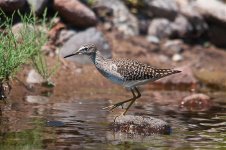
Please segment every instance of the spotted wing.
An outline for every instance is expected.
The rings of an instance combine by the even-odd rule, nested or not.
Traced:
[[[146,64],[143,64],[137,61],[132,60],[128,59],[115,59],[114,62],[116,64],[117,68],[117,72],[123,77],[125,81],[136,80],[142,80],[149,79],[154,77],[154,72],[152,67]]]
[[[160,69],[154,68],[148,65],[149,64],[144,64],[140,62],[128,59],[116,59],[114,60],[113,60],[117,67],[117,72],[123,77],[125,81],[138,80],[144,80],[151,79],[156,80],[166,76],[180,72],[180,71],[169,69]]]

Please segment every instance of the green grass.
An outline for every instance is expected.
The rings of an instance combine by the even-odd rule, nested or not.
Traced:
[[[37,33],[36,29],[31,29],[32,26],[29,24],[31,20],[30,16],[26,16],[22,18],[23,20],[23,26],[20,31],[16,34],[13,33],[12,28],[12,23],[13,17],[9,18],[5,16],[5,20],[6,20],[1,26],[5,27],[3,32],[0,33],[0,82],[6,82],[18,71],[22,64],[23,64],[27,63],[30,58],[36,54],[37,54],[37,45],[38,39],[36,35]]]
[[[21,20],[22,25],[16,33],[13,33],[12,27],[13,25],[13,17],[7,17],[1,10],[0,15],[4,17],[4,22],[0,24],[0,27],[4,27],[3,32],[0,32],[0,84],[2,85],[6,83],[8,84],[10,79],[14,77],[24,64],[32,62],[34,67],[37,71],[45,80],[49,81],[50,76],[54,73],[57,67],[53,67],[53,69],[49,69],[45,60],[43,52],[41,51],[42,47],[48,40],[46,32],[49,29],[50,25],[47,25],[46,13],[44,13],[43,18],[39,20],[36,17],[33,13],[27,15],[23,15],[18,12]],[[0,95],[2,93],[1,90],[4,88],[0,88]]]
[[[46,34],[41,32],[40,37],[40,39],[39,37],[41,43],[38,48],[36,55],[33,55],[32,58],[33,65],[36,70],[42,77],[45,81],[45,85],[52,87],[53,85],[50,81],[50,77],[55,73],[59,66],[59,61],[57,61],[57,62],[52,68],[48,67],[48,65],[44,55],[42,51],[41,50],[42,46],[46,43],[48,39]],[[52,25],[51,20],[49,24],[47,24],[46,13],[47,11],[44,12],[43,17],[40,23],[42,28],[47,29],[47,30],[51,28]],[[54,16],[52,20],[56,17]]]

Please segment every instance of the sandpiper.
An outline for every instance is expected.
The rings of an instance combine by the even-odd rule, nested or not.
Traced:
[[[161,78],[174,74],[181,72],[182,71],[170,69],[162,69],[151,67],[150,65],[142,63],[138,61],[129,59],[120,58],[110,59],[103,57],[97,48],[94,44],[86,44],[88,45],[81,46],[78,50],[71,54],[64,57],[65,58],[70,57],[76,55],[87,55],[91,60],[99,72],[105,77],[113,82],[121,85],[131,90],[133,97],[129,99],[109,106],[102,109],[107,109],[112,110],[120,106],[123,106],[124,103],[130,102],[126,109],[121,115],[125,115],[128,110],[135,101],[140,97],[141,97],[141,94],[137,88],[138,85],[140,85],[144,84],[148,82],[152,82]]]

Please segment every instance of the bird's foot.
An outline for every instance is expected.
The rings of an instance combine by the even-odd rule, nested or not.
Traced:
[[[114,124],[116,120],[116,119],[121,116],[124,116],[125,115],[124,112],[114,118]]]
[[[105,110],[108,109],[110,111],[112,111],[116,108],[120,106],[121,106],[123,110],[123,106],[124,102],[120,102],[103,108],[101,108]]]

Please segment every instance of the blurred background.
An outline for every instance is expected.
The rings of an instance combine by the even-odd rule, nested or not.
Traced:
[[[147,149],[151,148],[182,149],[222,149],[226,148],[226,117],[226,66],[226,4],[224,0],[0,0],[0,8],[4,14],[0,21],[1,26],[0,30],[3,34],[5,30],[3,26],[6,17],[12,18],[12,32],[15,36],[20,30],[23,20],[16,12],[20,11],[20,14],[24,15],[32,13],[36,18],[41,20],[46,19],[46,24],[52,24],[48,27],[39,23],[34,25],[46,34],[47,38],[46,42],[41,46],[40,50],[44,55],[43,59],[46,64],[44,72],[49,72],[47,76],[43,76],[43,72],[35,70],[31,63],[22,64],[14,79],[10,81],[10,86],[7,84],[0,86],[0,95],[3,88],[7,96],[7,104],[1,102],[0,117],[0,149],[118,149]],[[175,68],[183,72],[140,87],[142,96],[129,111],[128,114],[153,116],[168,122],[172,128],[172,134],[167,136],[161,135],[146,137],[132,137],[117,135],[109,130],[108,124],[124,110],[118,109],[112,112],[100,109],[131,96],[129,91],[112,83],[103,77],[86,57],[79,56],[66,59],[62,59],[66,55],[72,53],[82,45],[89,43],[96,44],[101,53],[107,57],[131,58],[161,68]],[[8,95],[9,87],[13,87]],[[17,50],[18,56],[21,51]],[[2,42],[0,46],[6,44]]]

